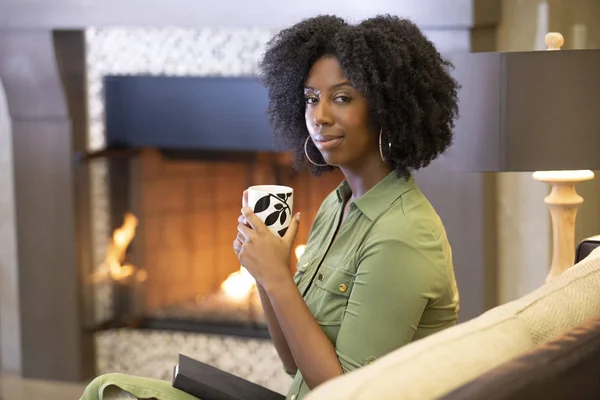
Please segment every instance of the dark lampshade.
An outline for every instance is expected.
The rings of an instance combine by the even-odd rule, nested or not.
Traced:
[[[444,157],[451,166],[461,170],[487,172],[580,169],[600,169],[600,50],[561,50],[499,53],[470,53],[445,55],[455,65],[454,76],[462,86],[459,95],[460,116],[456,124],[454,143]]]

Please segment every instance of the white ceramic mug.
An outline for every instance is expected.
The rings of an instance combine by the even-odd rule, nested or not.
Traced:
[[[276,185],[259,185],[257,186],[252,186],[247,189],[248,197],[248,203],[244,205],[249,207],[265,224],[272,233],[283,237],[289,226],[293,215],[293,190],[291,187]]]

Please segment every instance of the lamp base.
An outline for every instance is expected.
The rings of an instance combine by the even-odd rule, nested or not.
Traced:
[[[575,184],[579,182],[590,180],[594,178],[594,173],[589,170],[580,170],[576,171],[538,171],[533,174],[533,179],[550,184],[552,188],[551,193],[546,197],[544,201],[547,205],[551,214],[553,237],[553,246],[552,261],[549,273],[546,280],[547,281],[559,275],[574,264],[575,256],[575,223],[578,210],[583,201],[582,197],[578,195],[575,189]]]

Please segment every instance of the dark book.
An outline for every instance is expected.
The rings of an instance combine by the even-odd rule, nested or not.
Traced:
[[[179,354],[178,363],[174,368],[172,386],[196,397],[202,400],[282,400],[286,398],[283,395],[244,379],[214,367],[181,354]]]

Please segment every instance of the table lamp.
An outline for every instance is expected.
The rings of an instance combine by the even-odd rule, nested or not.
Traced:
[[[574,228],[577,211],[583,200],[575,191],[575,183],[594,178],[593,169],[600,169],[600,50],[562,50],[558,51],[538,51],[452,54],[447,57],[456,65],[453,74],[462,87],[459,93],[459,105],[460,115],[456,122],[454,143],[445,156],[446,164],[463,171],[480,172],[533,172],[534,179],[549,183],[553,188],[545,200],[552,217],[553,244],[552,261],[547,280],[555,277],[574,264],[575,256]],[[548,50],[559,50],[563,42],[562,34],[548,33],[545,38]]]

